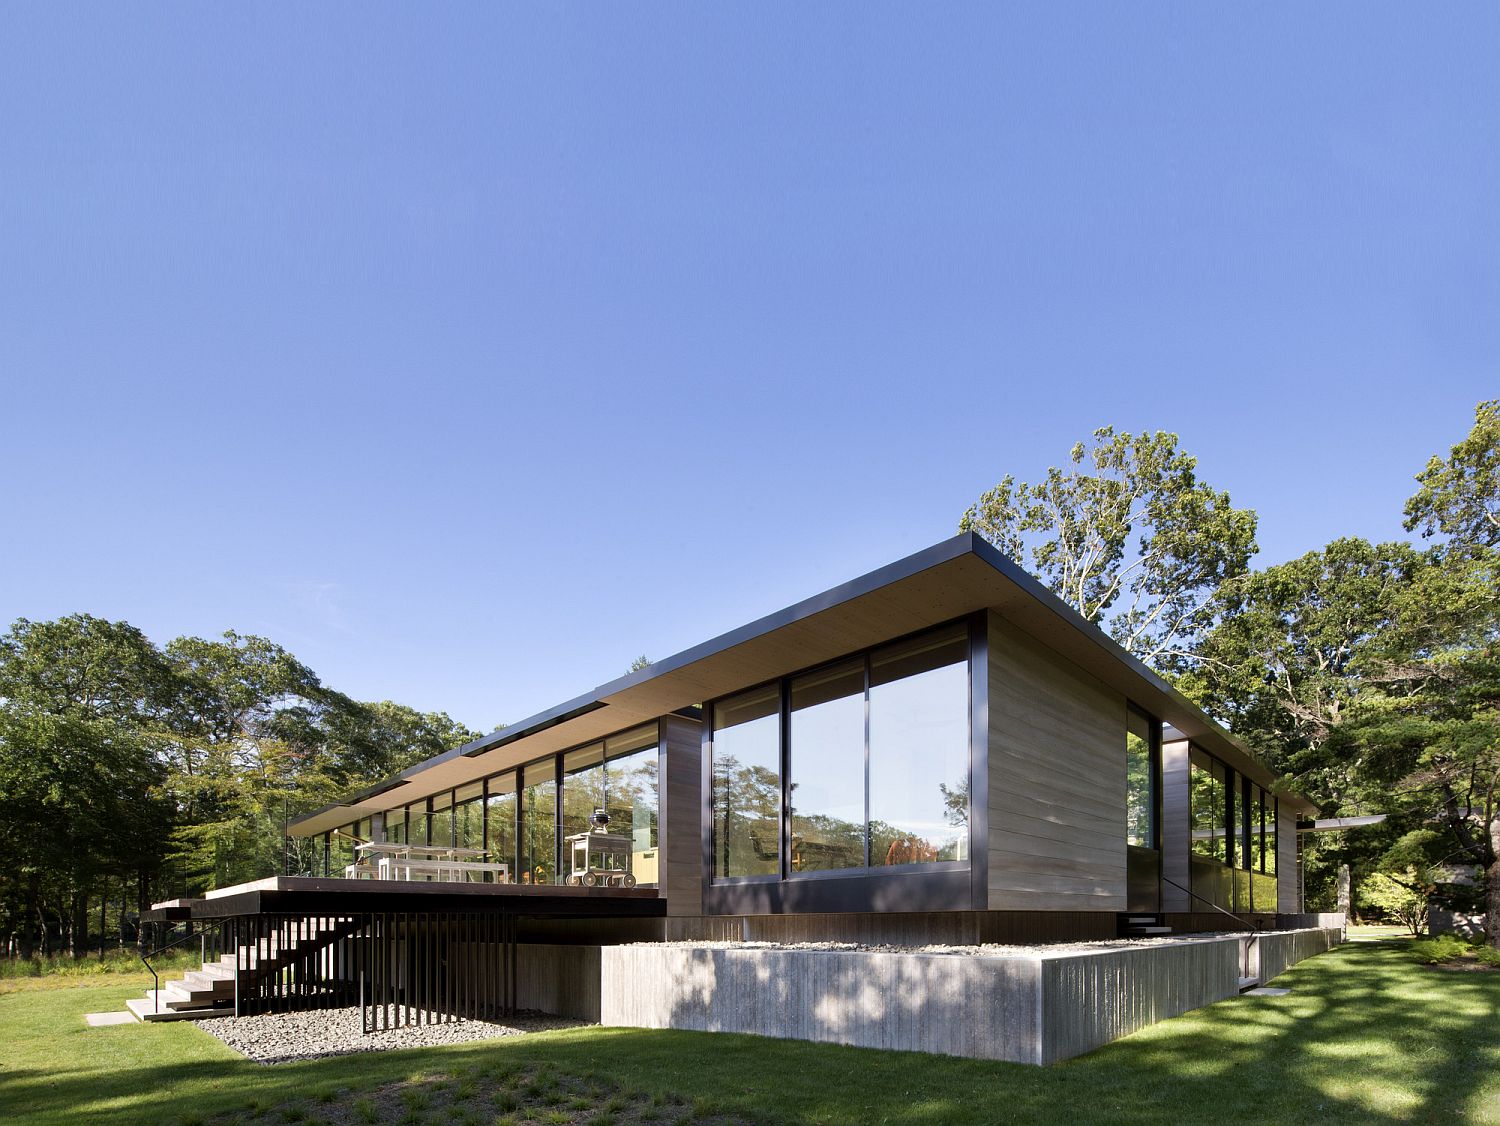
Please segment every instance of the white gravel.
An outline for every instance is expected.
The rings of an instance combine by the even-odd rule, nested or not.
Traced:
[[[932,954],[978,957],[1046,957],[1056,955],[1098,952],[1113,949],[1137,949],[1144,946],[1178,945],[1230,937],[1245,937],[1253,933],[1267,935],[1281,932],[1224,931],[1220,932],[1194,932],[1165,936],[1148,936],[1092,941],[1059,943],[958,945],[952,944],[909,945],[823,941],[792,942],[687,940],[666,942],[635,943],[630,945],[708,949],[816,951]]]
[[[350,1007],[194,1021],[197,1026],[255,1062],[268,1064],[362,1052],[448,1045],[554,1029],[580,1026],[583,1022],[536,1012],[521,1013],[502,1022],[473,1021],[412,1025],[364,1034],[361,1030],[361,1009]]]

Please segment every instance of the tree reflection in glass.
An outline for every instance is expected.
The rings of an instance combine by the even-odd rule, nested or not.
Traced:
[[[780,689],[773,685],[724,700],[714,706],[712,781],[713,827],[713,871],[715,877],[767,875],[779,874],[780,766]]]
[[[870,864],[879,866],[967,860],[969,769],[969,686],[966,630],[958,627],[874,652],[870,663],[869,724]]]
[[[865,864],[864,746],[865,742],[865,661],[858,659],[792,680],[790,689],[791,871],[811,871],[861,867]]]

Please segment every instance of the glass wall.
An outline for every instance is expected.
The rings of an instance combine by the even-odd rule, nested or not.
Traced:
[[[455,791],[453,813],[456,847],[483,852],[486,847],[484,839],[484,818],[483,783],[477,782],[468,786],[462,787]]]
[[[487,837],[485,845],[491,862],[508,864],[513,880],[518,872],[516,850],[517,772],[508,772],[488,780],[487,813]]]
[[[969,693],[967,628],[961,626],[873,652],[870,659],[869,723],[869,801],[870,863],[877,866],[967,859],[969,772]]]
[[[523,774],[522,819],[519,862],[521,883],[548,884],[557,882],[556,764],[551,759],[526,767]]]
[[[1221,763],[1194,747],[1190,751],[1191,778],[1192,852],[1228,863],[1228,801],[1227,768]]]
[[[630,869],[637,886],[657,887],[661,879],[659,840],[659,753],[657,724],[608,738],[605,747],[606,786],[604,807],[610,815],[609,831],[629,839]]]
[[[960,862],[968,859],[970,728],[969,643],[967,625],[944,628],[720,701],[712,710],[713,873],[716,878],[779,875],[782,850],[779,817],[784,782],[788,809],[787,872],[792,875],[926,863]],[[781,776],[783,718],[787,739],[785,780]]]
[[[427,801],[419,802],[407,807],[407,844],[424,846],[429,843],[428,828],[428,810]]]
[[[606,883],[649,886],[658,885],[658,752],[657,725],[653,724],[566,753],[563,766],[562,823],[564,878],[571,882],[586,882],[590,874]],[[608,816],[606,831],[598,833],[591,822],[597,811]]]
[[[428,823],[429,845],[450,848],[454,846],[453,791],[445,791],[430,798],[431,810]]]
[[[1151,722],[1146,716],[1128,707],[1126,742],[1126,798],[1127,844],[1145,848],[1156,848],[1155,813],[1156,806],[1155,783],[1155,771],[1153,767]]]
[[[407,811],[404,806],[387,812],[385,831],[386,840],[398,844],[403,844],[407,842]]]
[[[1263,870],[1269,876],[1277,873],[1277,826],[1278,800],[1272,795],[1267,794],[1265,812],[1265,864]]]
[[[714,877],[771,876],[779,874],[781,790],[780,688],[774,684],[715,703],[712,715],[713,757],[711,786],[713,814],[712,841]]]
[[[789,806],[791,817],[790,867],[793,872],[862,867],[866,865],[864,770],[865,766],[865,665],[862,658],[792,680],[790,690]]]

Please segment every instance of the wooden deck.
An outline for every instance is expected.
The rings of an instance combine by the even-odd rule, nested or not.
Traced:
[[[212,891],[202,898],[175,899],[155,904],[143,916],[144,922],[213,919],[262,914],[343,915],[370,912],[477,912],[544,917],[648,918],[666,915],[666,899],[657,888],[625,888],[453,882],[388,881],[298,877],[274,877]]]

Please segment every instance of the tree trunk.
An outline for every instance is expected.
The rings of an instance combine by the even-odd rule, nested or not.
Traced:
[[[1352,902],[1350,865],[1344,863],[1338,867],[1337,878],[1337,910],[1345,915],[1347,921],[1350,915]]]
[[[71,954],[76,961],[86,957],[88,944],[88,899],[86,886],[75,893],[70,929],[70,938]]]

